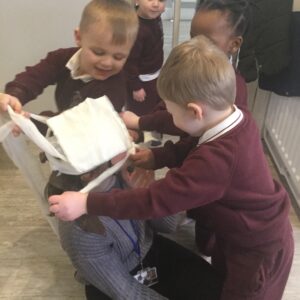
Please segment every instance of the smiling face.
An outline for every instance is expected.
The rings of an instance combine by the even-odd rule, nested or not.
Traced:
[[[120,72],[124,65],[129,54],[134,41],[132,40],[128,40],[124,43],[120,44],[112,43],[113,32],[111,26],[104,22],[97,22],[88,26],[88,28],[83,32],[78,29],[75,32],[75,39],[79,47],[81,47],[80,59],[80,70],[79,71],[81,75],[87,74],[97,80],[104,80]]]
[[[236,36],[233,29],[230,25],[228,18],[228,13],[218,10],[199,10],[194,16],[191,25],[190,35],[193,37],[200,35],[203,35],[210,39],[217,47],[225,52],[229,56],[235,54],[241,46],[242,40],[242,36]]]
[[[161,15],[164,12],[165,8],[165,0],[136,0],[136,4],[138,5],[137,14],[141,17],[147,19],[154,19]]]

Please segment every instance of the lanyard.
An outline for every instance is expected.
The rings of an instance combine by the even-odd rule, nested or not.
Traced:
[[[134,252],[138,255],[141,264],[142,266],[141,253],[138,238],[138,230],[136,225],[131,219],[130,222],[132,227],[134,232],[135,232],[137,239],[136,241],[134,240],[121,224],[118,220],[114,220],[121,229],[124,232],[131,242],[132,243]]]

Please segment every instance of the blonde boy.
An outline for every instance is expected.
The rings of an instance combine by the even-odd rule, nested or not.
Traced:
[[[49,85],[56,84],[55,99],[59,112],[88,98],[97,98],[106,94],[113,104],[116,110],[120,111],[125,102],[126,89],[123,72],[121,72],[135,40],[138,28],[138,21],[134,9],[126,1],[118,0],[93,0],[88,3],[83,12],[79,28],[75,29],[75,41],[78,47],[56,50],[51,52],[35,66],[27,67],[25,71],[16,75],[14,80],[6,84],[4,93],[0,95],[0,109],[5,112],[9,103],[15,111],[22,111],[22,105],[34,99]]]
[[[87,195],[78,193],[66,193],[48,198],[51,205],[50,210],[63,219],[74,219],[84,213],[110,216],[117,218],[137,218],[144,219],[172,214],[186,209],[197,219],[209,222],[216,237],[212,258],[213,265],[224,278],[221,300],[238,300],[242,299],[263,300],[267,299],[280,300],[291,268],[294,247],[291,226],[288,218],[290,203],[288,195],[282,186],[272,178],[263,150],[255,122],[247,111],[242,111],[233,105],[235,96],[235,83],[234,72],[226,56],[205,37],[199,36],[176,47],[171,53],[161,72],[158,82],[158,90],[174,120],[175,125],[193,136],[200,137],[197,144],[170,146],[170,155],[178,156],[178,167],[170,170],[164,179],[154,182],[147,188],[128,191],[115,191],[111,193],[91,193]],[[164,162],[159,152],[153,149],[155,165]]]

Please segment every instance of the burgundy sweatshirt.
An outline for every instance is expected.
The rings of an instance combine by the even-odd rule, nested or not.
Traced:
[[[70,71],[65,65],[73,55],[80,48],[68,48],[66,49],[59,49],[48,53],[48,55],[37,64],[33,66],[27,67],[25,71],[16,75],[15,79],[7,84],[5,88],[5,92],[16,97],[24,104],[34,99],[43,92],[43,89],[50,85],[56,85],[55,96],[55,101],[60,112],[74,105],[79,103],[87,97],[96,98],[107,95],[117,111],[121,111],[126,99],[126,83],[124,74],[120,73],[105,80],[92,80],[86,83],[79,79],[75,81],[70,75]]]
[[[163,62],[163,37],[162,22],[160,17],[153,19],[144,19],[139,16],[139,29],[138,33],[137,38],[128,58],[124,68],[128,76],[128,85],[133,92],[142,88],[142,84],[138,76],[141,74],[150,74],[154,73],[159,70],[162,66]]]
[[[264,248],[272,244],[281,243],[284,236],[290,229],[290,224],[288,218],[290,204],[287,193],[281,185],[273,180],[264,153],[257,127],[249,112],[244,111],[244,118],[238,125],[216,139],[194,147],[192,141],[190,150],[186,157],[181,152],[177,160],[180,167],[169,170],[165,178],[154,182],[147,188],[128,190],[115,190],[110,193],[90,193],[87,202],[88,214],[109,216],[118,219],[147,219],[175,214],[181,211],[194,209],[193,214],[196,219],[202,215],[207,215],[211,218],[213,230],[218,238],[225,247],[244,247],[248,248],[257,247]]]

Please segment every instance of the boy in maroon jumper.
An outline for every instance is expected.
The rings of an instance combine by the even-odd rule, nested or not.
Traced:
[[[60,112],[83,101],[88,97],[97,98],[107,95],[116,110],[120,112],[126,101],[126,83],[124,74],[122,70],[136,37],[138,27],[136,13],[125,1],[93,0],[88,4],[83,13],[80,25],[75,31],[75,40],[78,47],[56,50],[51,52],[37,64],[27,68],[24,72],[17,74],[14,80],[5,85],[5,94],[0,94],[0,109],[5,111],[8,103],[16,111],[21,111],[23,105],[39,96],[47,86],[56,84],[55,97],[56,104]]]
[[[191,22],[191,26],[190,33],[191,37],[203,34],[214,42],[228,57],[232,62],[236,62],[239,50],[243,42],[243,35],[251,28],[249,23],[251,12],[248,0],[242,0],[238,1],[230,0],[208,0],[201,1]],[[186,137],[186,133],[175,126],[173,122],[171,114],[167,112],[164,102],[160,102],[152,113],[142,116],[138,116],[129,111],[122,112],[122,117],[128,128],[150,131],[154,130],[163,133],[180,136],[182,147],[184,147],[184,142],[186,138],[189,143],[190,139]],[[207,256],[211,256],[212,245],[215,239],[210,229],[209,223],[202,218],[196,221],[195,228],[195,236],[198,250],[203,254]],[[234,63],[236,74],[236,95],[235,104],[240,108],[247,108],[247,89],[245,81],[237,69],[238,64]],[[171,155],[168,149],[171,145],[170,141],[165,147],[164,164],[170,167],[176,166],[176,162],[177,158]],[[149,152],[141,150],[137,155],[140,161],[143,161],[143,156]],[[188,217],[194,217],[190,213]],[[163,152],[163,148],[160,150],[155,150]],[[194,142],[197,143],[197,137]]]
[[[132,218],[147,219],[176,213],[183,210],[192,210],[199,219],[203,216],[210,219],[216,236],[216,241],[212,258],[213,264],[225,277],[221,300],[250,299],[254,300],[281,299],[291,267],[294,249],[291,226],[288,218],[290,205],[288,194],[280,184],[273,180],[262,147],[258,130],[250,114],[233,105],[236,91],[234,71],[225,55],[205,37],[199,36],[174,48],[162,69],[158,82],[158,90],[174,120],[175,125],[190,135],[199,137],[197,145],[177,154],[184,160],[178,160],[178,167],[170,170],[164,178],[153,183],[147,188],[128,191],[115,190],[110,193],[94,193],[86,194],[70,192],[49,198],[50,210],[60,218],[66,220],[75,219],[83,214],[107,215],[116,218]],[[159,163],[160,156],[156,154],[154,162]]]
[[[165,0],[136,0],[136,9],[139,21],[139,29],[137,38],[126,63],[125,68],[128,78],[128,94],[127,109],[139,115],[143,115],[151,112],[161,99],[158,94],[156,88],[156,83],[159,72],[163,63],[163,33],[161,15],[165,9]]]
[[[209,38],[222,50],[223,50],[231,61],[237,61],[238,53],[243,41],[243,36],[249,28],[250,11],[249,2],[246,0],[239,1],[225,0],[210,0],[206,1],[201,1],[192,20],[190,33],[192,37],[202,34]],[[185,135],[183,131],[174,126],[171,115],[166,110],[164,103],[160,102],[153,111],[145,115],[139,116],[130,111],[126,111],[122,113],[122,117],[128,128],[146,131],[155,131],[172,135]],[[238,107],[247,108],[247,89],[245,81],[237,69],[238,64],[235,62],[237,91],[235,103]],[[234,57],[237,59],[232,59]]]

